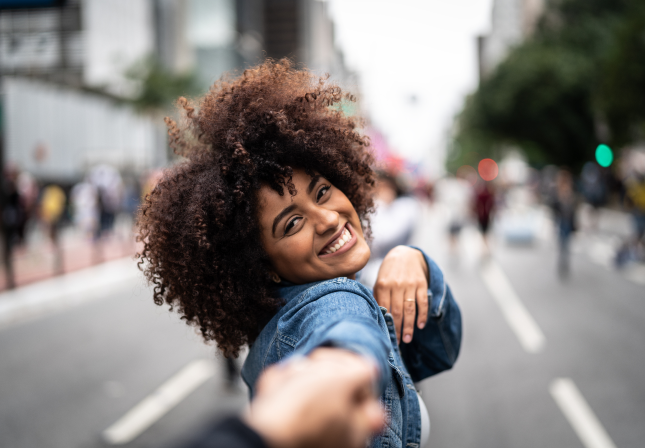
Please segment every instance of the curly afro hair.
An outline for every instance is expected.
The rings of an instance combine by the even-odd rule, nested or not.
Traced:
[[[296,69],[291,61],[284,59],[277,62],[267,61],[235,78],[222,78],[195,105],[181,97],[178,102],[183,112],[181,125],[167,117],[171,147],[184,158],[183,162],[166,170],[159,183],[145,199],[138,216],[138,240],[143,242],[143,249],[137,255],[139,266],[154,287],[154,300],[157,305],[167,304],[177,309],[187,323],[197,326],[206,342],[215,340],[225,356],[237,356],[242,345],[252,343],[283,302],[276,295],[270,273],[271,263],[261,245],[258,215],[258,191],[262,185],[268,185],[282,195],[296,193],[291,177],[295,167],[310,174],[320,173],[346,194],[369,231],[368,214],[372,211],[373,159],[368,149],[369,140],[358,131],[360,121],[341,113],[341,100],[355,100],[336,85],[305,70]]]

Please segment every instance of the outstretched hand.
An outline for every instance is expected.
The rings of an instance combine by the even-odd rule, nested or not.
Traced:
[[[318,348],[305,358],[295,359],[269,367],[261,376],[257,385],[257,393],[246,416],[247,423],[259,433],[271,448],[365,448],[368,438],[382,429],[385,422],[385,413],[373,388],[379,372],[372,361],[354,353],[334,348]]]
[[[419,250],[404,246],[397,246],[387,254],[381,265],[374,288],[374,296],[379,305],[386,308],[393,316],[397,337],[397,341],[407,343],[412,342],[416,310],[418,306],[417,326],[421,329],[426,325],[428,313],[428,269],[423,255]]]

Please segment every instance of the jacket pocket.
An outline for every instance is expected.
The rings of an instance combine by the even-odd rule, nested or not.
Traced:
[[[283,360],[294,352],[296,347],[297,341],[290,337],[284,334],[278,333],[277,338],[277,352],[279,360]]]

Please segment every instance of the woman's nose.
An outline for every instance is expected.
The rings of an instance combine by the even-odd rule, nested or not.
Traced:
[[[315,226],[316,233],[321,235],[327,232],[331,229],[335,230],[338,228],[339,220],[339,214],[335,211],[327,209],[323,207],[318,207],[316,210],[315,217],[316,221]]]

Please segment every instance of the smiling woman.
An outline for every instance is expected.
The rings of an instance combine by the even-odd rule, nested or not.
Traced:
[[[268,62],[245,72],[239,78],[219,81],[195,106],[180,98],[185,115],[182,126],[167,118],[173,147],[186,159],[168,171],[146,199],[139,216],[140,264],[154,288],[154,302],[177,308],[187,322],[199,327],[205,340],[214,340],[226,356],[236,355],[244,344],[251,346],[241,374],[253,394],[262,370],[295,354],[309,356],[323,346],[346,349],[368,358],[378,366],[378,388],[390,420],[384,432],[372,440],[371,446],[421,446],[429,432],[427,413],[414,391],[413,383],[453,366],[462,340],[460,313],[438,267],[418,249],[398,246],[385,257],[374,295],[354,279],[371,257],[365,234],[369,234],[369,215],[373,207],[371,190],[374,184],[368,140],[358,131],[359,120],[344,115],[336,106],[343,98],[354,100],[337,86],[304,70],[295,70],[289,61]]]
[[[167,170],[162,179],[145,201],[139,217],[139,234],[145,246],[139,257],[146,262],[146,275],[155,286],[154,299],[157,304],[167,303],[178,308],[184,319],[198,326],[205,340],[214,340],[227,356],[236,355],[240,347],[253,341],[284,300],[275,295],[274,267],[260,239],[259,204],[263,192],[271,191],[288,202],[298,192],[292,180],[295,166],[310,175],[318,173],[343,192],[360,218],[355,224],[360,229],[362,221],[368,226],[367,214],[372,208],[371,187],[374,183],[370,166],[372,158],[366,148],[368,141],[357,131],[358,121],[329,107],[350,96],[306,71],[295,70],[287,59],[276,63],[270,62],[246,71],[238,79],[222,79],[195,105],[180,97],[179,103],[185,112],[184,122],[181,126],[167,118],[172,147],[186,158],[185,162]],[[271,230],[275,216],[271,216]]]
[[[295,189],[295,195],[282,195],[265,185],[260,190],[260,222],[262,243],[271,261],[273,270],[278,277],[292,283],[300,284],[340,277],[355,278],[356,273],[364,267],[370,256],[370,250],[365,240],[358,215],[345,194],[320,175],[310,177],[303,170],[295,169],[292,179]]]

